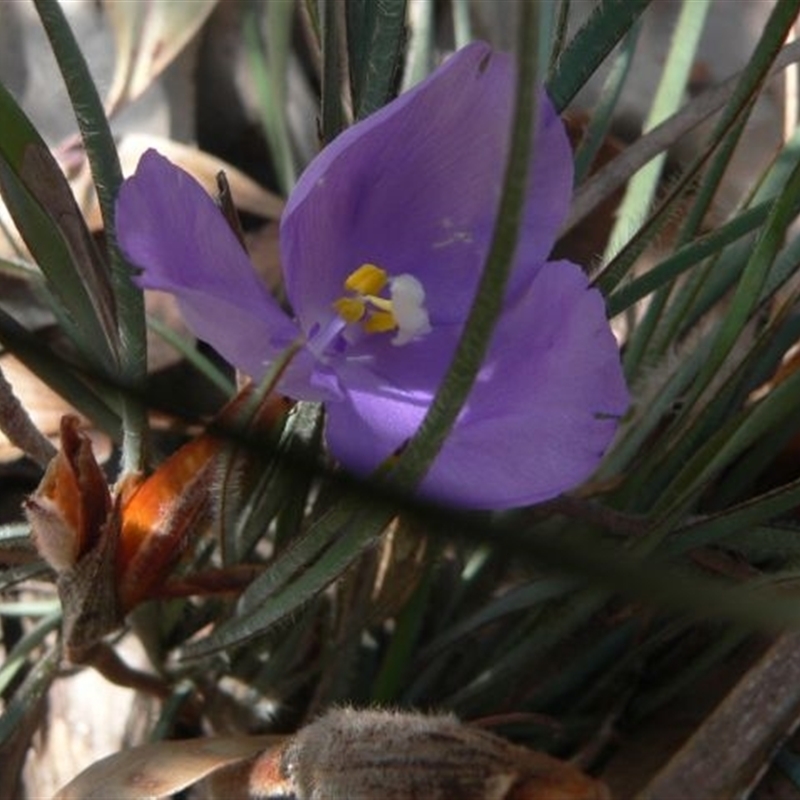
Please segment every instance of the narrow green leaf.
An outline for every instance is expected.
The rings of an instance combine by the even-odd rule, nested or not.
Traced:
[[[116,312],[112,291],[102,261],[63,173],[45,143],[6,89],[0,84],[0,116],[3,120],[3,134],[0,138],[0,191],[21,235],[46,278],[49,290],[61,306],[70,326],[68,331],[85,357],[99,368],[111,371],[116,360],[117,336]]]
[[[434,5],[432,0],[415,0],[409,8],[410,26],[410,34],[406,52],[406,61],[402,85],[402,91],[406,91],[424,79],[430,72],[433,66],[434,31]]]
[[[558,11],[554,26],[554,33],[548,56],[548,72],[550,78],[554,75],[556,65],[562,54],[565,44],[569,24],[571,0],[561,0],[558,7]]]
[[[696,159],[686,174],[696,173],[700,164],[710,159],[710,165],[706,170],[689,212],[684,218],[678,236],[678,244],[688,242],[695,234],[708,209],[712,197],[729,163],[731,154],[743,130],[755,97],[773,64],[782,43],[800,5],[796,0],[782,0],[774,9],[751,60],[739,79],[729,101],[714,128],[710,148]],[[646,360],[654,361],[666,352],[676,328],[675,317],[683,313],[697,288],[697,283],[693,280],[669,310],[667,322],[661,323],[669,297],[666,290],[657,294],[634,333],[625,356],[626,373],[632,379]],[[722,337],[716,340],[713,350],[713,358],[707,362],[702,373],[694,383],[692,393],[685,405],[686,414],[707,386],[711,377],[724,361],[749,312],[744,306],[739,306],[744,315],[726,315]],[[766,272],[751,268],[744,293],[756,288],[754,283],[764,279]],[[757,301],[758,290],[752,301]],[[697,280],[702,281],[702,273]]]
[[[706,648],[688,664],[656,688],[637,698],[632,704],[631,713],[635,720],[652,714],[667,703],[673,700],[685,689],[698,683],[700,679],[716,666],[725,661],[736,648],[741,646],[748,634],[737,627],[724,632],[719,638],[714,638]]]
[[[758,564],[779,562],[796,564],[800,558],[800,529],[787,522],[749,527],[742,531],[729,533],[722,531],[720,536],[716,539],[722,547],[728,548],[745,558],[748,562]],[[780,580],[780,576],[776,576],[776,580]]]
[[[575,192],[568,217],[561,229],[562,235],[580,223],[648,161],[672,145],[730,102],[737,90],[743,73],[739,73],[711,88],[689,102],[677,113],[627,147],[610,162],[580,185]],[[800,61],[800,42],[795,42],[784,47],[774,62],[769,74],[773,76],[790,65]]]
[[[345,76],[342,56],[344,51],[343,22],[340,14],[342,7],[338,0],[322,0],[321,24],[322,54],[323,60],[321,82],[321,119],[320,126],[323,144],[329,144],[347,125],[343,101],[345,94]]]
[[[470,11],[469,0],[451,0],[454,34],[456,49],[460,49],[472,41],[472,26],[470,16]]]
[[[643,130],[647,132],[673,114],[681,106],[709,9],[711,0],[683,0],[679,17],[671,38],[669,51],[652,104],[644,123]],[[622,201],[616,213],[616,218],[604,259],[606,263],[629,237],[629,232],[634,229],[652,204],[666,158],[666,153],[662,152],[635,174],[629,183]]]
[[[36,661],[31,670],[6,706],[0,719],[0,749],[16,734],[30,731],[29,736],[33,733],[35,720],[30,716],[41,714],[41,701],[58,673],[60,657],[58,648],[53,647],[48,649],[44,655]]]
[[[90,385],[89,381],[93,379],[102,379],[103,376],[90,375],[85,382],[77,371],[62,359],[38,337],[26,330],[7,314],[0,309],[0,342],[36,375],[71,405],[89,418],[115,441],[121,441],[121,423],[119,417],[115,412]]]
[[[800,327],[791,312],[796,294],[786,300],[742,354],[735,365],[727,365],[725,373],[717,378],[715,390],[694,415],[678,414],[673,424],[663,430],[659,448],[652,447],[640,454],[638,465],[626,482],[624,494],[642,508],[662,507],[666,499],[672,496],[672,485],[676,475],[683,473],[687,461],[693,461],[695,470],[699,469],[693,459],[708,457],[713,451],[712,439],[718,446],[724,445],[725,439],[754,407],[748,403],[749,394],[768,378],[776,368],[784,352],[796,339]],[[710,356],[713,340],[706,337],[680,366],[684,384],[690,390],[697,375]],[[762,435],[770,435],[768,428]]]
[[[371,702],[376,705],[386,705],[396,700],[402,688],[403,684],[426,620],[426,610],[430,599],[432,580],[432,567],[430,563],[426,572],[413,594],[411,599],[403,609],[397,620],[395,630],[379,671],[372,685]]]
[[[751,254],[733,298],[715,334],[710,357],[693,385],[687,406],[695,402],[713,378],[731,351],[751,313],[758,303],[772,264],[782,245],[787,228],[794,218],[794,211],[800,191],[800,162],[798,162],[781,196],[775,201],[762,233]]]
[[[712,477],[717,475],[737,457],[794,414],[800,401],[800,372],[797,372],[776,386],[769,394],[739,417],[731,420],[707,441],[675,476],[670,486],[653,509],[654,513],[665,512],[671,506],[677,506],[687,503],[687,497],[700,491]]]
[[[235,383],[209,358],[199,351],[194,340],[189,341],[156,317],[148,315],[147,320],[148,327],[173,348],[185,359],[190,363],[204,376],[227,396],[232,396],[235,390]]]
[[[347,35],[350,72],[355,118],[362,119],[383,106],[391,99],[400,64],[405,37],[406,0],[346,0]]]
[[[700,187],[693,205],[682,224],[679,239],[685,241],[694,236],[705,218],[739,139],[756,97],[763,86],[784,42],[795,23],[800,7],[798,0],[779,0],[773,8],[753,53],[737,84],[734,94],[712,133],[712,141],[716,141],[718,132],[730,128],[709,171]],[[729,126],[727,120],[736,117],[738,124]]]
[[[535,698],[536,707],[542,709],[551,709],[555,706],[562,708],[566,706],[570,712],[579,710],[575,707],[585,706],[586,694],[597,688],[598,680],[605,680],[611,682],[621,666],[630,669],[630,664],[624,665],[625,656],[631,653],[636,639],[641,637],[641,621],[632,618],[612,628],[596,641],[591,641],[563,666],[565,667],[536,689]]]
[[[607,0],[596,5],[590,17],[565,48],[547,85],[549,95],[558,111],[563,111],[615,46],[630,29],[649,4],[650,0]]]
[[[766,281],[759,301],[761,305],[771,299],[791,281],[800,265],[800,234],[798,234],[791,241],[780,253],[773,263]],[[798,198],[797,210],[800,214],[800,198]]]
[[[143,293],[132,281],[133,271],[116,245],[115,198],[123,178],[113,138],[104,109],[81,50],[57,0],[34,0],[36,7],[67,88],[89,161],[103,219],[111,270],[111,280],[116,303],[120,365],[118,380],[122,389],[123,429],[123,471],[139,472],[144,466],[143,438],[146,427],[146,413],[141,401],[146,377],[146,330]]]
[[[364,550],[385,527],[393,515],[393,511],[380,506],[352,514],[352,504],[341,503],[324,520],[280,557],[270,570],[251,584],[241,597],[238,605],[237,616],[217,627],[208,637],[190,645],[183,651],[186,658],[196,658],[239,645],[248,640],[264,634],[270,627],[283,620],[316,595],[338,577]]]
[[[707,257],[718,253],[726,246],[758,228],[766,220],[772,204],[762,203],[755,207],[743,212],[727,223],[679,249],[656,266],[632,281],[623,285],[608,298],[607,303],[609,316],[614,317],[660,288],[669,286],[682,274],[703,261]]]
[[[448,706],[457,708],[460,714],[467,716],[474,714],[484,703],[492,703],[493,697],[496,703],[507,690],[507,686],[517,684],[524,674],[529,674],[538,661],[595,614],[607,599],[605,593],[585,588],[570,596],[552,603],[533,630],[529,630],[505,653],[498,653],[495,648],[485,655],[485,668],[470,681],[448,698]]]
[[[468,516],[420,508],[420,513],[428,515],[430,532],[466,543],[492,542],[494,547],[522,563],[529,562],[557,574],[585,580],[589,586],[580,594],[593,609],[611,593],[632,597],[658,608],[684,612],[699,618],[729,619],[747,626],[770,630],[800,623],[800,615],[792,602],[784,602],[782,594],[765,592],[763,587],[730,587],[722,581],[696,577],[601,542],[578,548],[560,536],[547,537],[533,535],[528,528],[497,524],[489,527]],[[260,635],[318,593],[323,586],[327,585],[371,543],[375,532],[382,530],[394,512],[384,506],[366,507],[364,497],[352,498],[357,512],[340,505],[332,510],[314,535],[326,533],[322,554],[308,567],[298,561],[282,565],[281,574],[252,584],[240,599],[237,617],[223,625],[209,637],[186,648],[185,656],[194,657],[237,645],[249,638]],[[569,628],[569,619],[558,615],[558,624]],[[478,680],[474,691],[482,691]]]
[[[751,494],[764,473],[787,453],[790,444],[800,432],[800,418],[791,414],[781,421],[776,420],[774,425],[750,447],[748,451],[727,470],[716,484],[711,502],[714,507],[723,507]],[[783,324],[772,326],[763,334],[770,339],[763,347],[753,348],[751,379],[740,386],[738,394],[733,399],[732,404],[745,405],[754,390],[758,390],[766,381],[773,378],[787,352],[795,346],[800,336],[800,318],[791,315]]]
[[[438,636],[426,645],[419,655],[420,659],[424,661],[439,654],[464,638],[475,634],[483,627],[494,623],[510,615],[538,608],[546,602],[563,596],[576,588],[576,581],[560,578],[543,578],[526,585],[514,588],[498,598],[493,598],[474,613],[464,619],[455,622]]]
[[[296,167],[288,125],[287,102],[287,86],[289,59],[289,48],[294,16],[292,3],[274,3],[267,6],[254,2],[248,4],[242,20],[244,42],[252,74],[259,97],[259,107],[264,130],[275,165],[278,183],[282,192],[288,196],[296,180]]]
[[[696,235],[710,208],[719,186],[729,166],[732,155],[744,130],[756,98],[776,60],[789,29],[794,22],[800,5],[796,0],[781,0],[773,9],[753,54],[737,81],[730,99],[715,126],[710,138],[712,145],[716,150],[697,189],[691,206],[683,218],[677,239],[679,245],[688,241]],[[680,322],[694,303],[696,294],[713,271],[708,269],[682,289],[665,314],[667,299],[666,293],[659,295],[656,302],[651,304],[627,360],[631,371],[643,350],[648,349],[654,358],[666,352],[676,334]]]
[[[391,469],[391,480],[398,486],[411,489],[424,474],[446,439],[469,393],[482,364],[495,323],[502,311],[506,285],[510,272],[527,192],[528,166],[532,159],[532,135],[536,128],[536,93],[538,62],[537,32],[538,6],[528,2],[521,7],[517,86],[510,150],[495,229],[481,280],[452,361],[419,428]]]
[[[643,478],[640,462],[643,456],[654,454],[654,449],[650,443],[656,432],[663,428],[665,421],[675,416],[684,395],[706,356],[709,348],[709,343],[707,339],[678,358],[665,361],[651,377],[650,383],[639,386],[639,395],[630,416],[625,422],[618,441],[602,463],[598,475],[613,476],[628,471],[623,491],[624,496],[632,501],[638,497],[637,489],[641,487]]]
[[[691,189],[709,154],[702,155],[682,173],[679,179],[673,183],[659,204],[643,222],[634,234],[600,273],[594,276],[594,283],[604,295],[610,292],[621,283],[645,250],[672,219],[679,204]],[[625,362],[635,362],[642,347],[629,343]],[[642,324],[635,331],[636,336],[642,337]],[[631,351],[636,351],[636,359]]]
[[[285,501],[281,506],[276,520],[275,531],[276,546],[280,547],[286,542],[296,537],[306,524],[307,512],[319,473],[319,454],[323,449],[324,411],[319,404],[302,404],[295,417],[291,420],[292,428],[287,448],[288,460],[294,465],[288,470],[281,468],[279,478],[283,485],[281,492]],[[296,465],[310,465],[305,469],[297,469]]]
[[[668,556],[678,555],[692,548],[705,546],[748,531],[786,514],[800,505],[800,479],[714,514],[695,519],[674,532],[672,536],[661,546],[661,551]]]
[[[601,146],[609,133],[616,107],[630,71],[638,41],[641,25],[637,21],[626,35],[602,88],[598,102],[591,114],[586,131],[575,153],[575,184],[581,184],[587,176],[597,154]]]
[[[236,460],[238,454],[234,451],[231,455],[232,465],[226,468],[226,484],[230,484],[235,488],[225,492],[222,501],[222,525],[221,536],[223,563],[231,564],[246,560],[280,512],[276,528],[274,546],[279,551],[298,534],[308,506],[308,494],[312,481],[319,476],[320,470],[318,462],[322,422],[321,410],[317,404],[301,403],[293,409],[282,430],[275,430],[270,440],[253,444],[245,432],[246,447],[257,446],[257,452],[247,453],[245,464],[258,473],[256,482],[246,494],[244,502],[239,501],[239,493],[235,487],[244,481],[251,482],[253,475],[240,475]],[[286,507],[300,506],[292,527]],[[228,514],[229,497],[234,501]]]
[[[3,662],[0,666],[0,694],[3,694],[8,686],[18,673],[21,668],[25,666],[32,652],[42,644],[47,635],[59,627],[62,618],[61,609],[51,612],[37,623],[35,627],[19,640],[13,648],[6,654]]]
[[[755,241],[755,237],[751,237],[734,247],[720,253],[718,258],[710,265],[699,284],[685,293],[688,297],[681,303],[682,298],[678,298],[674,304],[676,308],[665,317],[665,327],[669,328],[662,337],[667,342],[691,328],[717,302],[724,296],[739,279]],[[783,189],[788,178],[800,159],[800,129],[786,144],[767,173],[761,179],[747,205],[751,207],[773,201]],[[790,276],[796,266],[793,254],[786,250],[778,259],[770,272],[761,300],[773,294]],[[800,213],[800,197],[794,211]]]

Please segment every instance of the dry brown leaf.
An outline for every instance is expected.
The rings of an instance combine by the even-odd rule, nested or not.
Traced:
[[[271,746],[279,744],[283,737],[269,736],[252,737],[225,737],[161,742],[140,746],[116,753],[91,765],[57,793],[54,800],[105,800],[112,797],[116,800],[157,800],[188,787],[223,767],[230,766],[253,756]]]
[[[283,199],[263,187],[244,173],[224,161],[194,147],[163,137],[139,133],[124,135],[118,142],[118,152],[123,174],[127,176],[133,173],[142,154],[149,148],[153,148],[191,174],[214,196],[218,191],[216,176],[220,171],[224,171],[236,206],[239,210],[267,219],[279,219],[284,207]],[[97,230],[102,228],[101,214],[92,187],[88,164],[84,161],[79,173],[73,178],[73,188],[79,198],[90,229]]]
[[[138,98],[195,36],[217,4],[217,0],[194,0],[190,3],[172,0],[139,0],[139,2],[104,2],[104,8],[114,35],[116,47],[115,74],[106,102],[110,113]]]
[[[67,414],[76,414],[75,410],[11,354],[5,353],[0,356],[0,364],[5,377],[11,385],[16,395],[40,431],[53,442],[57,441],[61,418]],[[0,463],[9,463],[23,456],[20,450],[12,445],[4,435],[0,432]],[[92,434],[96,453],[101,461],[106,459],[110,452],[110,440],[99,434]]]
[[[423,796],[443,800],[610,800],[606,785],[586,775],[570,764],[514,744],[483,730],[462,723],[450,716],[341,709],[333,710],[292,736],[230,737],[151,744],[121,752],[93,764],[59,792],[54,800],[98,800],[112,796],[117,800],[157,800],[213,775],[209,787],[217,797],[222,790],[226,797],[295,797],[301,800],[407,800]]]

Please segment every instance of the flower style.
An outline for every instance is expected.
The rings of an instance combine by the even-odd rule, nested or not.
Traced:
[[[195,180],[152,150],[144,154],[134,176],[123,183],[117,202],[118,241],[130,260],[142,268],[140,286],[174,294],[193,332],[254,379],[259,379],[292,342],[303,342],[277,387],[289,397],[326,403],[326,441],[331,454],[353,474],[368,475],[414,436],[453,356],[486,259],[499,204],[513,112],[515,76],[512,58],[475,42],[456,53],[428,79],[340,135],[311,162],[291,194],[281,222],[280,239],[286,293],[294,315],[287,315],[264,287],[217,207]],[[527,201],[505,304],[480,373],[449,437],[418,488],[423,496],[465,508],[504,508],[541,502],[577,485],[592,473],[610,442],[629,402],[616,343],[607,322],[603,298],[576,264],[546,260],[568,208],[573,178],[571,150],[563,126],[545,94],[541,91]]]

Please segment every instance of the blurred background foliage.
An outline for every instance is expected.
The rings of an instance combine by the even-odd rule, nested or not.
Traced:
[[[130,283],[113,235],[113,195],[144,149],[153,145],[208,184],[224,169],[249,252],[267,284],[281,292],[277,228],[284,199],[318,147],[425,76],[447,53],[477,37],[505,50],[516,47],[520,3],[510,0],[234,0],[69,2],[13,0],[0,6],[0,411],[3,432],[0,503],[0,699],[0,796],[44,796],[107,752],[164,738],[290,731],[335,703],[452,710],[464,719],[493,718],[513,740],[568,757],[606,778],[618,797],[675,797],[675,763],[699,770],[714,797],[799,797],[800,777],[790,737],[800,713],[800,649],[790,629],[800,621],[795,584],[800,573],[800,382],[798,293],[800,182],[796,23],[799,1],[550,0],[536,4],[540,72],[574,139],[576,197],[555,252],[583,264],[605,296],[633,395],[633,404],[598,473],[576,492],[540,506],[495,515],[448,513],[341,480],[321,454],[321,411],[300,404],[279,429],[261,430],[264,396],[224,418],[233,435],[207,488],[214,510],[175,570],[180,579],[223,568],[249,584],[241,596],[211,582],[184,598],[151,601],[136,608],[110,637],[111,652],[158,679],[135,690],[114,688],[91,670],[66,667],[61,657],[62,612],[51,571],[35,553],[20,508],[52,457],[62,414],[78,414],[111,483],[138,470],[151,471],[206,424],[233,393],[237,377],[214,354],[192,340],[169,299],[143,297]],[[741,691],[742,681],[786,689],[776,703]],[[735,723],[746,719],[752,735],[745,743]],[[725,725],[711,712],[724,699]]]

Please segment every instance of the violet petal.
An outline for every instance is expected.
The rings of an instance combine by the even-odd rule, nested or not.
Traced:
[[[503,508],[539,503],[579,484],[594,471],[611,440],[629,401],[616,344],[608,326],[601,294],[590,287],[582,270],[567,261],[544,264],[528,290],[511,305],[500,319],[483,370],[454,429],[419,488],[423,496],[465,508]],[[349,403],[329,405],[329,441],[332,452],[349,468],[366,475],[405,442],[409,423],[424,416],[424,407],[387,408],[385,398],[363,387],[349,395]],[[366,463],[367,450],[374,461]]]
[[[212,345],[226,359],[258,380],[269,364],[298,334],[297,328],[281,309],[257,276],[249,259],[211,198],[195,179],[153,150],[148,150],[142,157],[134,175],[123,183],[117,199],[116,216],[118,242],[126,257],[143,271],[134,279],[141,287],[164,291],[175,295],[187,323],[197,337]]]
[[[331,303],[341,294],[344,278],[363,263],[376,263],[394,275],[408,273],[418,278],[425,288],[432,325],[462,322],[471,303],[493,232],[509,141],[515,78],[513,59],[476,42],[456,53],[426,80],[362,122],[348,129],[318,155],[301,177],[289,201],[281,225],[281,239],[287,294],[297,317],[305,329],[331,314]],[[520,290],[545,260],[569,205],[573,174],[571,151],[563,126],[542,91],[534,162],[519,247],[527,259],[512,278],[511,289]]]
[[[436,377],[441,376],[450,362],[460,329],[454,326],[438,330],[440,335],[399,347],[386,344],[387,353],[373,362],[352,360],[338,367],[344,395],[341,401],[327,403],[327,419],[326,440],[332,455],[355,474],[366,476],[408,440],[416,431],[432,399],[439,382]]]

